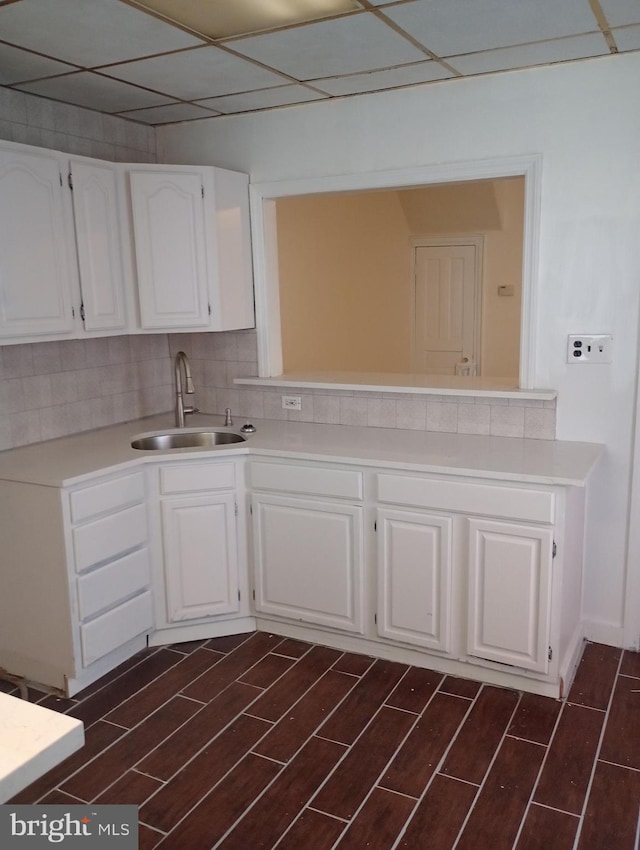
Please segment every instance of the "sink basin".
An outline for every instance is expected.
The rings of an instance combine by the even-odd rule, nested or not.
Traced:
[[[132,448],[142,450],[163,450],[194,447],[209,448],[219,445],[231,444],[246,441],[244,436],[231,432],[210,430],[195,432],[175,432],[142,436],[133,440],[131,444]]]

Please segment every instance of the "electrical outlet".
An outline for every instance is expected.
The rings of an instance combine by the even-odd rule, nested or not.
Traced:
[[[290,410],[296,410],[300,411],[302,408],[302,401],[301,396],[288,396],[282,395],[282,408]]]
[[[612,363],[612,345],[613,339],[611,335],[603,334],[598,335],[568,335],[567,358],[567,362],[572,363],[582,362],[587,363]]]

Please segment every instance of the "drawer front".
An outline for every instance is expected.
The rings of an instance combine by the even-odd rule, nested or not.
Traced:
[[[299,465],[277,464],[256,462],[250,464],[250,482],[253,489],[334,497],[361,500],[363,496],[363,474],[354,470],[332,469]]]
[[[113,559],[145,543],[147,539],[146,512],[144,505],[139,505],[72,529],[76,571],[81,572],[96,564]]]
[[[148,550],[144,548],[127,555],[96,570],[78,578],[78,599],[80,618],[86,619],[147,588],[150,582],[149,557]]]
[[[72,491],[70,497],[71,518],[73,522],[80,522],[93,516],[114,511],[127,506],[143,502],[145,496],[144,487],[144,478],[142,473],[135,473]]]
[[[464,513],[478,514],[543,523],[554,523],[555,498],[554,493],[516,487],[509,488],[483,484],[463,483],[454,481],[383,474],[378,474],[378,500],[382,502]]]
[[[100,658],[123,645],[132,639],[151,629],[153,625],[152,595],[147,591],[130,600],[87,623],[81,625],[80,630],[83,666],[88,666]]]
[[[171,494],[190,493],[198,491],[227,490],[235,488],[235,464],[227,462],[204,463],[183,465],[179,464],[161,467],[160,472],[160,493],[165,494]]]

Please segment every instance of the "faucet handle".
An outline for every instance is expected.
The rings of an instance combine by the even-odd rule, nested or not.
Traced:
[[[224,425],[227,426],[232,426],[233,424],[233,420],[231,414],[231,409],[232,408],[228,407],[225,410],[225,420]]]

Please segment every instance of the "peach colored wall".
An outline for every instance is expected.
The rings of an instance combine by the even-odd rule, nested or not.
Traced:
[[[405,372],[409,370],[410,348],[408,321],[410,307],[409,268],[406,222],[395,193],[367,193],[282,199],[277,202],[277,216],[283,357],[284,371],[339,370]]]
[[[484,280],[482,303],[482,374],[489,377],[518,377],[519,359],[524,183],[521,177],[492,181],[480,181],[407,190],[358,193],[282,199],[277,202],[277,215],[283,358],[285,372],[324,370],[410,372],[410,258],[409,237],[472,233],[485,235]],[[513,285],[515,295],[504,297],[497,294],[500,285]]]

